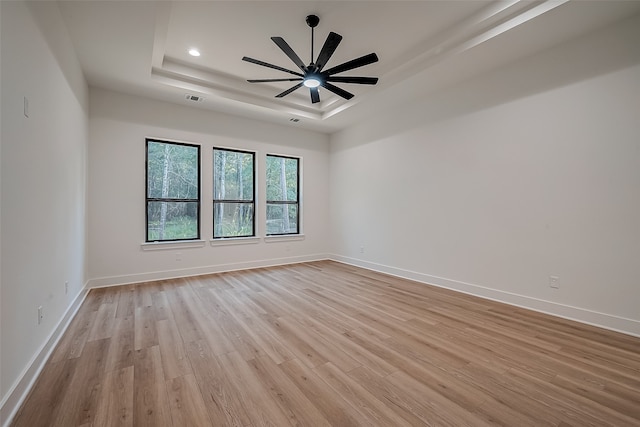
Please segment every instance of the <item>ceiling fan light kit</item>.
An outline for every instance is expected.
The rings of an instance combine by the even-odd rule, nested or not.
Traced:
[[[377,62],[378,58],[376,54],[372,53],[346,62],[326,70],[323,69],[337,48],[343,37],[338,34],[330,31],[314,64],[314,28],[320,23],[317,15],[307,15],[306,20],[307,25],[311,28],[311,61],[307,66],[282,37],[271,37],[272,41],[291,59],[301,72],[295,71],[245,56],[241,60],[285,72],[297,76],[293,78],[265,79],[251,79],[246,81],[253,83],[278,82],[288,81],[300,82],[274,97],[281,98],[304,86],[309,88],[312,103],[320,103],[319,86],[324,88],[347,100],[351,99],[355,95],[332,84],[332,82],[339,83],[374,85],[379,81],[377,77],[335,76],[337,74]]]

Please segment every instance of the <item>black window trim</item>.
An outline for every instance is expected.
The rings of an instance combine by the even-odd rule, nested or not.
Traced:
[[[155,138],[145,138],[145,243],[152,243],[177,242],[187,241],[185,242],[200,240],[201,232],[201,145],[192,143],[180,142]],[[149,142],[163,143],[177,145],[193,147],[197,148],[198,192],[198,199],[155,198],[149,198],[148,166]],[[197,235],[193,238],[167,239],[161,239],[149,240],[149,219],[148,215],[150,202],[163,202],[197,202]]]
[[[286,204],[291,205],[297,205],[296,228],[297,232],[293,233],[269,233],[265,228],[265,234],[267,237],[276,236],[291,236],[302,235],[300,227],[301,222],[300,191],[301,193],[300,184],[300,169],[301,159],[300,157],[290,156],[275,154],[268,154],[267,152],[266,157],[273,157],[296,160],[297,169],[296,174],[297,181],[296,184],[297,192],[296,197],[296,201],[292,201],[286,200],[278,201],[266,200],[266,207],[270,204],[278,204],[282,205]]]
[[[243,239],[256,237],[256,156],[257,152],[253,151],[233,148],[219,147],[214,146],[211,151],[212,155],[212,176],[213,180],[212,184],[212,221],[211,223],[213,228],[211,232],[212,239],[216,241],[235,239]],[[252,200],[234,200],[232,199],[216,200],[215,195],[215,150],[226,151],[252,155],[253,160],[252,164],[253,170],[253,183]],[[252,235],[232,236],[227,236],[215,237],[215,207],[216,203],[236,203],[249,204],[253,205]]]

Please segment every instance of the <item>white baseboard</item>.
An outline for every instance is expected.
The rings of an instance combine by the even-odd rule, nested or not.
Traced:
[[[88,294],[88,287],[86,282],[84,286],[69,306],[55,328],[41,347],[34,355],[23,371],[4,397],[0,403],[0,424],[4,427],[8,427],[17,413],[21,405],[26,398],[50,356]]]
[[[130,284],[143,282],[197,276],[216,273],[269,267],[330,259],[327,254],[313,254],[315,255],[297,256],[291,257],[234,263],[223,264],[199,267],[134,274],[105,277],[90,279],[88,283],[88,288],[94,288],[118,285]]]
[[[504,303],[587,324],[630,335],[640,337],[640,321],[566,305],[512,293],[454,280],[398,268],[339,255],[331,254],[329,259],[339,262],[407,279],[472,295],[491,300]]]

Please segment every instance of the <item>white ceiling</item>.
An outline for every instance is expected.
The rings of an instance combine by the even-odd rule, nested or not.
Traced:
[[[640,1],[482,1],[251,1],[59,1],[60,9],[89,84],[97,87],[329,133],[334,132],[371,115],[433,93],[441,89],[626,17],[640,12]],[[321,102],[312,105],[307,88],[302,88],[283,98],[273,97],[294,84],[290,82],[250,84],[245,79],[290,77],[285,73],[242,61],[244,55],[290,69],[297,68],[269,38],[281,35],[305,63],[310,61],[311,32],[304,19],[309,13],[319,15],[320,23],[315,30],[315,56],[331,30],[344,37],[326,68],[372,52],[377,54],[381,61],[343,74],[380,77],[377,86],[335,84],[357,95],[348,101],[320,88]],[[185,100],[186,93],[205,97],[201,102]],[[196,59],[186,52],[193,46],[203,53]]]

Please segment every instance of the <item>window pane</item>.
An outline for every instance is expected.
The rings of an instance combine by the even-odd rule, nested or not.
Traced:
[[[220,202],[214,204],[214,238],[233,237],[246,237],[254,235],[254,228],[253,224],[254,214],[254,207],[253,203],[234,203]]]
[[[267,201],[298,201],[298,159],[273,156],[266,156],[266,169]]]
[[[195,199],[199,198],[198,181],[198,170],[199,164],[198,147],[168,143],[148,141],[147,150],[147,174],[148,198]]]
[[[253,200],[254,193],[253,184],[254,180],[253,176],[254,170],[254,157],[253,153],[238,152],[226,150],[214,149],[214,200]]]
[[[298,204],[279,204],[267,203],[267,234],[294,234],[298,233]]]
[[[224,149],[213,148],[213,200],[214,204],[213,221],[213,238],[242,237],[255,236],[254,219],[254,153]]]
[[[147,207],[148,214],[147,227],[147,240],[150,241],[187,239],[194,239],[198,238],[198,202],[148,202]]]

